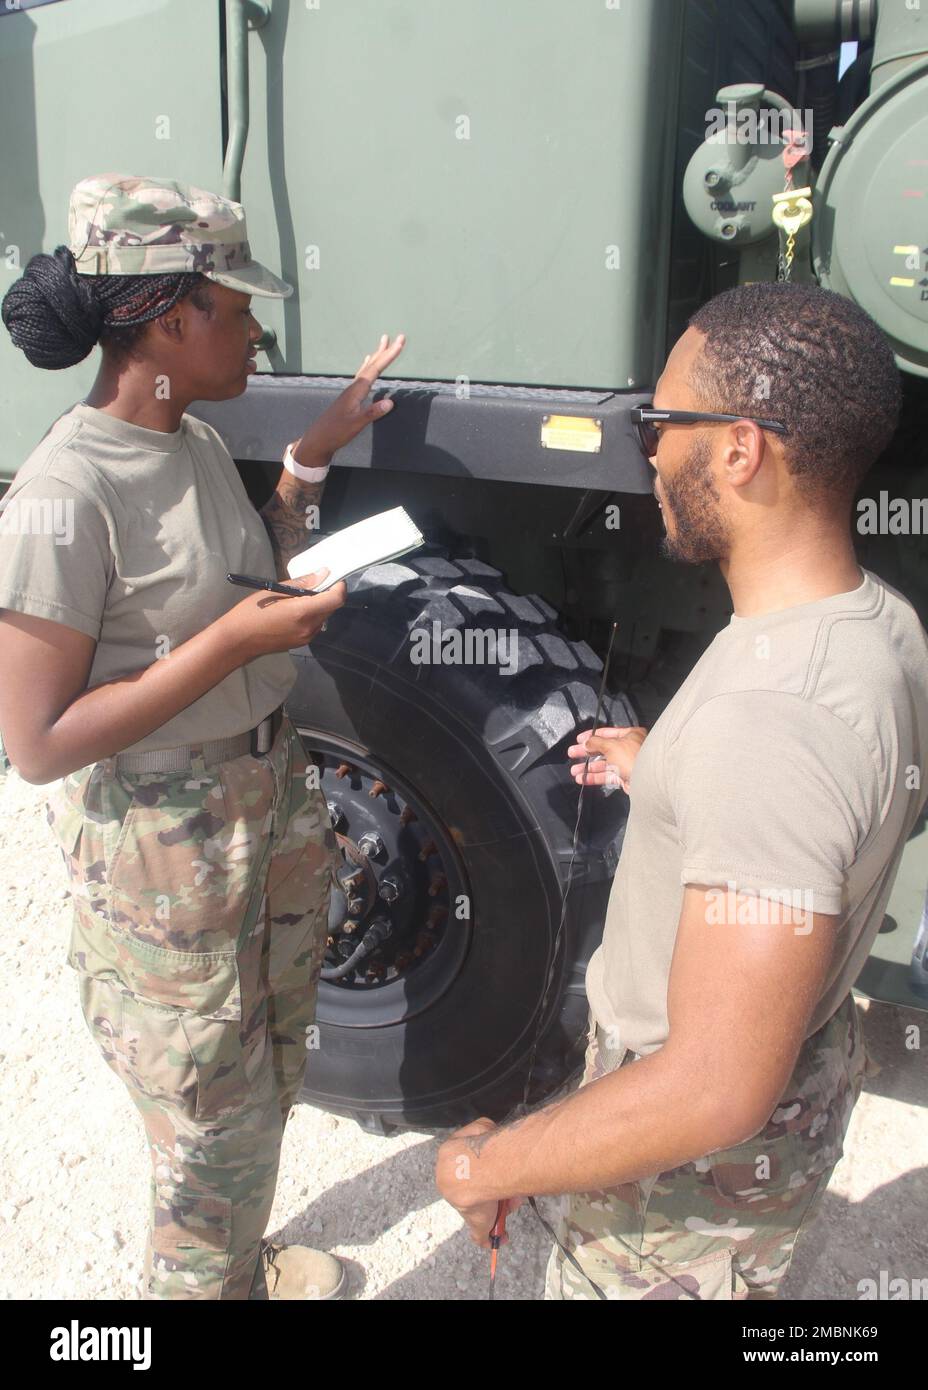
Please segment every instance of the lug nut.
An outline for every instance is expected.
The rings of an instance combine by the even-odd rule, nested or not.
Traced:
[[[345,865],[337,871],[338,882],[343,892],[348,896],[356,896],[357,889],[364,879],[364,872],[361,866]]]
[[[338,829],[345,821],[344,813],[339,803],[333,800],[328,800],[326,803],[333,829]]]
[[[385,876],[380,881],[378,891],[378,895],[381,900],[389,904],[394,903],[400,896],[402,891],[402,887],[400,883],[395,877],[389,876]]]
[[[356,917],[363,913],[365,905],[363,897],[351,897],[348,901],[348,912],[351,917]]]
[[[384,845],[380,836],[375,832],[367,832],[358,839],[358,849],[361,854],[367,857],[378,857],[384,851]]]

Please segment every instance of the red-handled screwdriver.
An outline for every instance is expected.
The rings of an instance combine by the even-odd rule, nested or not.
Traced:
[[[491,1254],[490,1259],[490,1272],[489,1301],[494,1301],[495,1282],[497,1269],[498,1253],[505,1231],[506,1216],[508,1208],[508,1201],[504,1199],[498,1202],[496,1218],[490,1233]]]

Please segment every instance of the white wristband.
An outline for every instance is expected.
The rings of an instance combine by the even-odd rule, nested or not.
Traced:
[[[288,445],[283,458],[283,467],[299,480],[315,483],[326,480],[329,469],[329,464],[322,467],[306,467],[296,462],[292,453],[292,447]]]

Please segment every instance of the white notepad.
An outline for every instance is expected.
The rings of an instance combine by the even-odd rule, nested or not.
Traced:
[[[426,540],[403,507],[396,507],[361,521],[319,541],[290,560],[286,569],[291,579],[297,579],[327,567],[330,572],[323,582],[314,588],[312,592],[323,592],[337,582],[372,565],[395,559],[424,545]]]

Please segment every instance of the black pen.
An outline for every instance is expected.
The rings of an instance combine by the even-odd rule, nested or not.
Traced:
[[[229,573],[227,577],[228,582],[253,589],[264,590],[286,596],[318,596],[313,591],[288,587],[282,584],[255,576]]]

